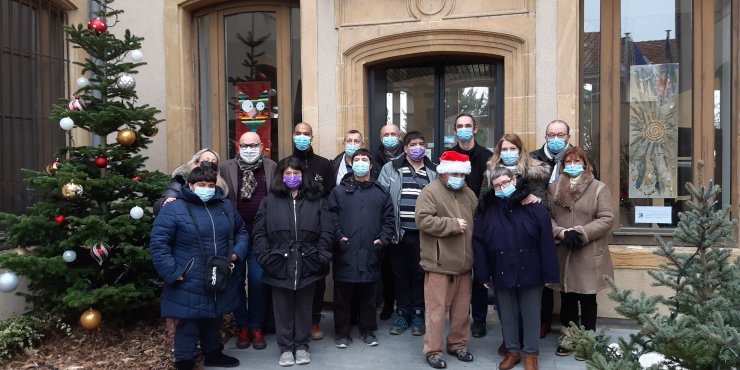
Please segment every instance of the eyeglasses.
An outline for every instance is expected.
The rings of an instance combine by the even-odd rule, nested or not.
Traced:
[[[256,149],[260,147],[261,145],[261,143],[257,143],[253,144],[240,144],[239,147],[241,149]]]
[[[546,138],[551,139],[557,138],[556,137],[561,139],[565,139],[568,135],[563,133],[557,134],[556,134],[551,133],[546,135]]]
[[[506,180],[496,184],[492,184],[493,189],[496,190],[500,190],[506,187],[508,187],[511,182],[511,180]]]

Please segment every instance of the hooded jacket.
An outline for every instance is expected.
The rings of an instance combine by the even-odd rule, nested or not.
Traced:
[[[558,264],[555,252],[555,243],[551,232],[550,215],[546,208],[539,204],[522,205],[521,201],[531,193],[529,185],[526,181],[518,180],[516,191],[507,199],[498,198],[494,192],[488,192],[481,201],[473,233],[473,245],[475,260],[475,267],[477,283],[487,283],[490,277],[495,288],[509,288],[541,286],[559,281]]]
[[[440,178],[423,188],[417,200],[415,218],[416,223],[420,231],[420,264],[425,271],[451,275],[459,275],[470,271],[473,266],[473,257],[472,242],[474,213],[477,205],[477,198],[471,189],[466,186],[459,190],[452,190],[445,185]],[[460,228],[458,218],[464,219],[468,226],[464,232]]]
[[[392,243],[394,232],[394,221],[393,206],[388,192],[374,181],[358,182],[350,175],[334,188],[328,199],[328,207],[332,214],[335,233],[333,268],[333,278],[337,281],[355,283],[375,282],[380,280],[381,264],[381,250]],[[373,244],[376,239],[381,241],[381,245]],[[346,243],[340,240],[347,237]]]
[[[262,201],[254,221],[253,236],[254,250],[257,261],[263,269],[262,279],[264,283],[276,287],[297,290],[303,288],[327,275],[332,253],[333,226],[330,214],[326,208],[325,202],[321,197],[318,188],[315,193],[301,192],[296,199],[271,193]]]
[[[312,146],[304,151],[300,151],[293,144],[293,156],[298,158],[303,162],[306,169],[303,175],[303,179],[309,179],[323,186],[322,193],[324,197],[328,195],[335,185],[336,181],[333,176],[332,165],[330,160],[314,153]]]
[[[167,198],[177,198],[180,194],[181,187],[187,183],[187,177],[190,173],[190,165],[187,163],[176,168],[173,172],[171,182],[165,189],[162,196],[153,204],[153,211],[155,215],[158,215],[164,203]],[[219,173],[215,184],[223,191],[224,197],[228,197],[229,193],[229,189],[226,183]]]
[[[233,311],[238,304],[237,295],[238,277],[232,274],[225,289],[215,293],[206,291],[204,287],[206,278],[206,258],[214,255],[227,256],[230,238],[233,243],[233,252],[239,257],[233,264],[244,263],[246,255],[248,236],[243,222],[231,203],[225,199],[222,191],[217,187],[215,197],[205,203],[184,184],[177,199],[163,208],[160,214],[155,218],[151,234],[150,249],[153,265],[164,283],[161,300],[161,313],[163,317],[184,319],[205,318],[215,318]],[[177,280],[180,276],[184,277],[182,281]]]
[[[603,278],[604,274],[613,278],[613,268],[606,236],[613,226],[614,216],[610,191],[605,184],[595,179],[590,171],[585,171],[579,177],[575,185],[571,187],[570,178],[565,172],[549,187],[552,218],[552,232],[555,237],[564,229],[572,228],[580,233],[583,244],[581,248],[575,250],[558,243],[556,250],[560,268],[560,284],[552,287],[567,293],[594,294],[609,286]]]

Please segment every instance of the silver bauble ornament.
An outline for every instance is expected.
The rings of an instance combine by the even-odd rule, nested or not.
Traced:
[[[144,214],[144,210],[139,206],[135,206],[131,208],[130,213],[130,217],[137,220],[142,218]]]
[[[63,117],[59,122],[60,127],[64,130],[68,131],[74,128],[74,122],[71,118],[67,117]]]
[[[68,250],[63,253],[63,260],[66,262],[70,263],[75,261],[77,257],[77,255],[75,251],[73,250]]]
[[[121,73],[117,79],[116,86],[121,89],[129,90],[133,90],[136,86],[136,82],[134,78],[131,74],[125,73]]]
[[[7,293],[11,292],[16,289],[19,283],[19,278],[13,271],[7,271],[0,274],[0,292]]]
[[[80,76],[76,81],[76,83],[79,89],[81,89],[87,87],[90,83],[90,81],[84,76]]]
[[[142,52],[138,49],[134,49],[136,50],[131,50],[129,53],[130,58],[135,62],[140,62],[143,60],[144,56],[143,52]]]

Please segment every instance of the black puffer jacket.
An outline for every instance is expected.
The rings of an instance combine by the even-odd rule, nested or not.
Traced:
[[[328,200],[328,207],[332,214],[335,227],[335,244],[333,266],[333,276],[336,281],[356,283],[363,283],[379,281],[381,271],[380,264],[382,248],[392,243],[395,227],[395,218],[393,206],[389,193],[376,182],[358,182],[351,176],[342,181],[331,193]],[[373,245],[375,239],[380,239],[382,245]],[[345,242],[340,241],[345,236],[349,240]]]
[[[333,227],[330,214],[326,208],[325,202],[318,194],[314,196],[298,195],[297,199],[270,193],[261,203],[254,222],[253,233],[254,251],[258,262],[264,270],[263,282],[272,286],[296,290],[304,287],[326,276],[331,258]]]

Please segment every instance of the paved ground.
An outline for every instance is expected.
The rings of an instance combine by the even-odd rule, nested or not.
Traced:
[[[410,330],[398,337],[387,333],[393,319],[386,321],[378,321],[379,329],[376,334],[380,343],[377,347],[369,347],[362,342],[355,327],[352,332],[354,343],[347,349],[336,348],[334,344],[332,311],[325,311],[322,326],[326,335],[325,339],[311,342],[309,351],[311,355],[311,364],[296,366],[302,370],[315,369],[349,370],[353,369],[384,370],[397,369],[401,370],[430,369],[421,353],[423,337],[412,336]],[[470,363],[461,362],[449,355],[445,355],[449,369],[496,369],[502,358],[496,354],[496,350],[502,340],[500,328],[495,313],[489,314],[488,335],[483,338],[470,338],[469,349],[475,356],[475,361]],[[268,334],[266,338],[268,345],[266,349],[256,350],[251,347],[247,349],[235,349],[235,338],[226,344],[224,352],[229,355],[237,357],[241,362],[240,368],[249,369],[285,369],[277,365],[279,354],[274,334]],[[558,335],[556,330],[540,341],[539,365],[541,370],[577,369],[581,370],[586,368],[584,363],[575,360],[573,356],[559,357],[555,355]],[[629,322],[618,320],[600,320],[598,324],[613,328],[608,333],[612,338],[624,336],[631,332]],[[524,369],[522,362],[513,369],[519,370]]]

